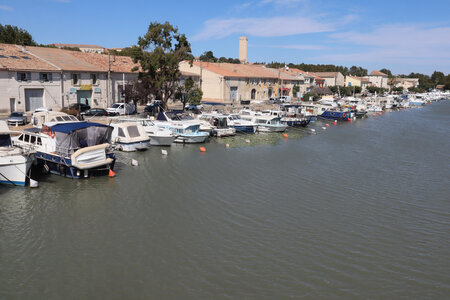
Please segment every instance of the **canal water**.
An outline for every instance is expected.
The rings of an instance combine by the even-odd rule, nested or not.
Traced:
[[[0,187],[0,299],[320,299],[324,298],[343,299],[449,299],[450,288],[450,100],[420,108],[388,113],[321,129],[328,122],[316,122],[310,126],[317,134],[304,130],[289,130],[287,139],[280,134],[258,134],[211,141],[204,145],[208,152],[200,153],[198,145],[175,145],[169,148],[167,157],[161,156],[161,148],[154,148],[142,153],[118,154],[117,177],[74,180],[53,176],[41,180],[39,189]],[[131,158],[138,160],[139,167],[130,166]]]

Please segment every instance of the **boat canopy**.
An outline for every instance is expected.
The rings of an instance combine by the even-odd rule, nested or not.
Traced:
[[[52,131],[55,132],[61,132],[67,134],[71,133],[73,131],[90,127],[109,127],[108,125],[100,124],[101,123],[85,122],[76,122],[72,123],[68,123],[58,124],[51,127]]]
[[[58,124],[51,127],[52,131],[55,132],[56,144],[57,152],[64,154],[70,154],[72,150],[87,147],[93,146],[110,142],[111,134],[113,128],[104,124],[87,122],[78,122],[72,123]]]

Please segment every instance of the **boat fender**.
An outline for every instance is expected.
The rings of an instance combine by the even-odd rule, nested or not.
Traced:
[[[49,173],[49,168],[47,164],[45,164],[44,163],[43,168],[44,173]]]
[[[346,117],[346,113],[343,113],[343,118],[345,118]]]

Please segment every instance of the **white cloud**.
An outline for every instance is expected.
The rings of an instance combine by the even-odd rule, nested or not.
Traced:
[[[364,64],[369,63],[383,66],[388,65],[402,65],[421,66],[422,68],[439,69],[446,72],[450,72],[450,41],[446,37],[450,36],[450,27],[437,27],[433,28],[417,25],[400,24],[402,25],[390,25],[382,26],[370,32],[349,32],[330,34],[331,39],[337,39],[343,42],[351,49],[358,48],[357,50],[351,50],[345,53],[330,53],[311,58],[309,59],[334,62],[357,64]]]
[[[236,18],[228,19],[212,19],[205,22],[201,31],[191,39],[195,41],[213,38],[218,39],[226,37],[233,34],[242,34],[263,37],[270,37],[285,36],[301,34],[333,31],[334,27],[330,24],[319,22],[312,18],[296,16],[287,16],[283,17],[263,18],[244,18],[240,19]]]
[[[0,5],[0,10],[11,11],[13,10],[13,8],[9,6],[5,5]]]
[[[325,50],[328,48],[321,45],[309,45],[305,44],[297,45],[263,45],[251,44],[248,46],[259,48],[257,47],[266,48],[286,49],[306,50]]]

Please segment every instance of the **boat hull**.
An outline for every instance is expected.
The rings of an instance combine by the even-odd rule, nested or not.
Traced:
[[[204,135],[180,135],[176,138],[174,142],[179,143],[204,143],[208,137],[210,135],[206,134]]]
[[[107,153],[105,163],[101,165],[96,166],[92,168],[88,168],[84,169],[74,166],[70,158],[65,158],[60,156],[42,152],[36,152],[37,166],[38,169],[45,173],[50,173],[61,176],[76,179],[84,178],[101,176],[105,176],[109,174],[109,170],[114,170],[114,165],[116,159],[114,153]]]
[[[149,135],[150,139],[150,145],[155,146],[169,146],[175,141],[176,137],[177,136],[159,136]]]
[[[236,132],[241,133],[255,133],[256,131],[256,126],[250,125],[235,125],[234,127],[236,131]]]
[[[33,160],[30,156],[16,155],[10,156],[0,157],[0,184],[7,184],[21,186],[26,186],[26,180],[28,172]]]
[[[260,132],[283,132],[286,130],[287,126],[285,125],[258,125],[258,129],[256,129]]]
[[[330,111],[326,111],[321,115],[317,116],[317,118],[323,119],[342,120],[346,120],[350,117],[350,113],[346,112]]]
[[[281,122],[286,125],[290,127],[307,127],[308,125],[311,121],[311,117],[309,117],[307,118],[302,119],[292,118],[282,119]]]
[[[118,149],[122,151],[127,152],[142,151],[147,150],[150,146],[150,140],[146,141],[142,141],[129,143],[121,142],[117,142],[116,147]]]

